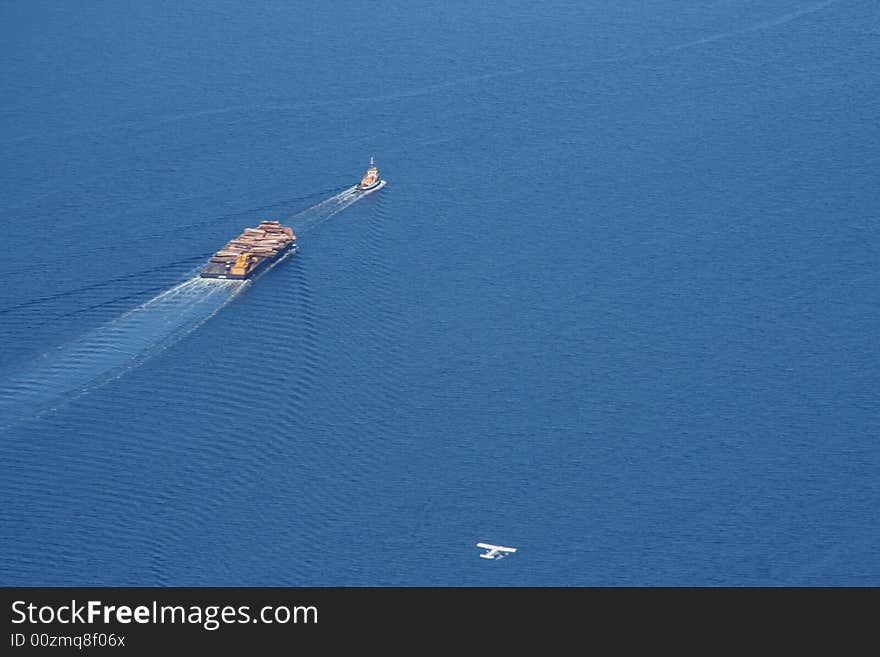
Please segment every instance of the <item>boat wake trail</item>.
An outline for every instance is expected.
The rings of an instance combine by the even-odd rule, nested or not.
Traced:
[[[356,184],[313,206],[288,217],[287,220],[297,234],[306,233],[316,228],[363,197],[364,193],[358,190]]]
[[[0,380],[0,429],[41,414],[115,378],[173,344],[205,322],[244,289],[248,281],[205,279],[195,277],[166,290],[148,301],[66,345],[43,355],[20,371]]]
[[[772,28],[788,23],[803,16],[814,13],[834,4],[837,0],[825,0],[820,2],[805,6],[795,11],[739,29],[711,35],[695,40],[669,47],[669,51],[674,51],[687,49],[702,45]]]
[[[144,303],[73,341],[41,356],[18,371],[0,377],[0,429],[22,422],[51,410],[115,378],[175,343],[204,323],[244,289],[250,281],[199,278],[194,277],[164,291]],[[365,195],[354,185],[292,216],[288,220],[297,233],[308,233]]]

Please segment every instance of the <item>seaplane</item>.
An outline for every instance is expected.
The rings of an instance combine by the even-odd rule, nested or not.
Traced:
[[[374,159],[371,157],[370,162],[370,166],[363,178],[357,186],[357,190],[363,193],[368,193],[374,191],[382,187],[387,183],[379,175],[378,170],[374,163]]]
[[[476,544],[477,547],[487,551],[478,555],[482,558],[495,560],[504,558],[507,554],[517,552],[516,548],[490,544],[481,542]]]

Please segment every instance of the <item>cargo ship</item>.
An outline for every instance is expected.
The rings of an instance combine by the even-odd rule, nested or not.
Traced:
[[[212,256],[199,275],[204,278],[237,279],[246,279],[270,264],[297,250],[296,238],[291,228],[281,225],[279,221],[268,221],[262,221],[256,228],[247,228],[237,237],[229,242]]]
[[[379,175],[377,167],[375,166],[373,158],[371,157],[370,162],[370,166],[363,178],[357,186],[357,191],[368,192],[378,189],[385,185],[385,181]]]

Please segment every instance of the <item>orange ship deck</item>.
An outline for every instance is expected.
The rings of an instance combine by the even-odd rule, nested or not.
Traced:
[[[230,241],[213,255],[200,273],[200,277],[211,278],[246,279],[261,269],[266,264],[297,248],[295,235],[290,227],[283,226],[277,221],[264,221],[254,228],[247,228],[237,237]]]

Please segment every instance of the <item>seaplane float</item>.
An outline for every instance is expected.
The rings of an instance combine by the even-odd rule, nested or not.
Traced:
[[[476,544],[477,547],[487,551],[478,555],[479,557],[487,559],[496,560],[501,559],[508,554],[517,552],[516,548],[490,544],[481,542]]]
[[[361,181],[356,187],[356,190],[364,194],[375,191],[383,187],[386,183],[386,181],[380,177],[377,167],[375,166],[373,158],[371,157],[370,162],[370,166]]]

